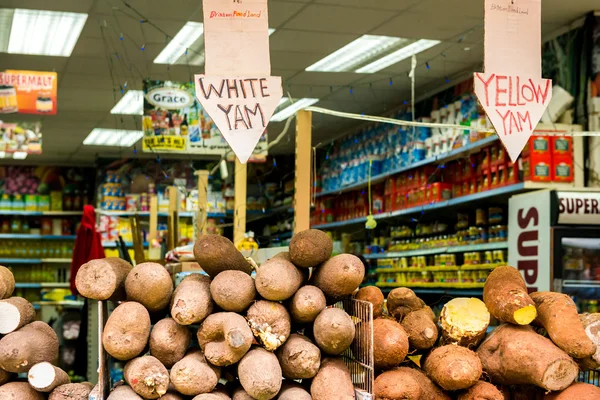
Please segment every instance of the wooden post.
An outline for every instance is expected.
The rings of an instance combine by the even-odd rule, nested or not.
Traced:
[[[172,250],[176,247],[178,243],[179,233],[179,222],[178,224],[179,215],[180,201],[179,190],[177,186],[170,186],[168,189],[169,199],[168,222],[168,237],[167,244],[168,250]]]
[[[295,177],[294,208],[295,221],[294,234],[310,228],[311,182],[311,172],[312,162],[311,158],[312,112],[301,110],[296,114],[296,138]]]
[[[196,172],[196,174],[198,177],[198,207],[197,230],[198,234],[207,234],[208,200],[207,196],[208,188],[208,182],[209,170],[201,170]]]
[[[234,213],[234,221],[233,242],[236,246],[244,239],[244,235],[246,231],[247,187],[247,164],[241,164],[236,156],[235,161],[235,171],[234,178],[235,182]]]

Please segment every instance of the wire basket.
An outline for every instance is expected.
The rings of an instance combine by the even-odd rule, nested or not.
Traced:
[[[341,355],[348,368],[355,388],[359,392],[367,393],[371,396],[373,395],[374,377],[373,325],[373,307],[371,303],[354,299],[347,299],[334,304],[335,307],[345,310],[352,318],[356,327],[354,340],[351,346]]]
[[[592,370],[594,371],[581,371],[577,379],[578,382],[586,383],[594,385],[600,387],[600,371],[596,370]]]

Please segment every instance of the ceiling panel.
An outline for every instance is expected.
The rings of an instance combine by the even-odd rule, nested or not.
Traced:
[[[462,33],[481,25],[482,21],[478,18],[471,18],[463,16],[455,18],[447,18],[447,15],[439,14],[436,12],[423,13],[412,11],[403,13],[377,28],[372,31],[373,34],[412,38],[419,38],[443,40],[448,40]]]
[[[396,11],[403,11],[410,8],[416,4],[418,4],[420,0],[377,0],[373,1],[355,0],[315,0],[315,3],[322,4],[343,6],[346,7],[363,8],[378,9]]]
[[[301,30],[309,30],[321,32],[354,33],[362,34],[370,31],[389,19],[391,14],[387,11],[381,10],[348,8],[337,6],[332,6],[311,4],[300,12],[293,19],[286,23],[285,28]]]

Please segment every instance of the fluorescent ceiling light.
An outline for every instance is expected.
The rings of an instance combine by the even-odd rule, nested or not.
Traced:
[[[95,128],[86,138],[83,142],[84,145],[109,146],[126,147],[130,147],[143,137],[143,131],[130,130],[112,129]]]
[[[275,114],[270,120],[274,122],[279,122],[285,120],[298,111],[305,108],[317,103],[320,99],[310,98],[305,98],[295,101],[294,103]]]
[[[61,12],[39,10],[19,9],[9,10],[3,9],[0,15],[1,24],[0,43],[0,50],[13,54],[23,54],[66,57],[70,56],[89,15],[83,13]],[[8,29],[10,32],[8,45],[2,48],[2,42],[6,37]],[[6,19],[12,10],[12,23],[6,23]]]
[[[13,159],[15,159],[22,160],[27,158],[28,153],[23,151],[17,151],[13,153]]]
[[[365,66],[356,70],[357,73],[374,73],[388,67],[412,56],[428,49],[440,43],[438,40],[433,40],[421,39],[396,51]]]
[[[203,24],[199,22],[188,21],[154,60],[154,63],[159,64],[175,64],[186,52],[203,34]]]
[[[273,34],[273,33],[277,30],[273,28],[269,28],[268,31],[269,36]]]
[[[124,115],[143,115],[143,91],[137,90],[128,90],[125,94],[119,101],[111,110],[111,114]]]
[[[400,45],[409,41],[408,39],[384,36],[364,35],[357,39],[307,68],[306,71],[335,72],[346,72],[353,71],[361,65],[387,52]]]

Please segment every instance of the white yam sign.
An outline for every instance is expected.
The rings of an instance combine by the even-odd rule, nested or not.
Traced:
[[[205,48],[205,75],[195,75],[196,96],[215,123],[240,161],[246,163],[260,139],[282,96],[281,77],[271,77],[269,46],[267,0],[203,0]]]
[[[474,73],[475,92],[513,162],[517,159],[541,118],[552,96],[552,81],[541,78],[541,0],[485,0],[484,67],[486,73]]]

